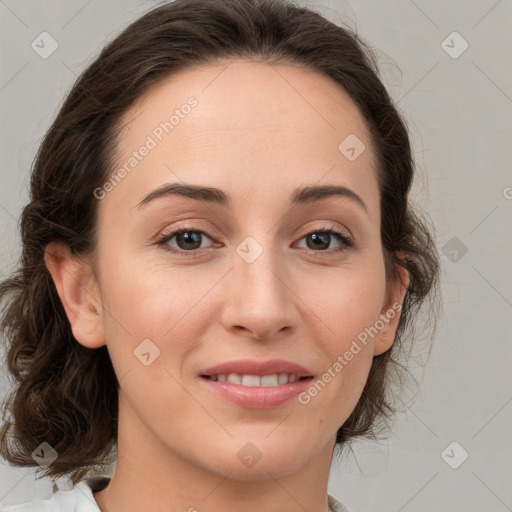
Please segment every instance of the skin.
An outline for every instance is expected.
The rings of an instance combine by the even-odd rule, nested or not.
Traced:
[[[108,488],[93,494],[102,512],[130,511],[234,511],[255,509],[284,512],[327,511],[327,486],[336,433],[358,402],[374,356],[391,348],[399,318],[397,313],[307,406],[294,399],[274,409],[258,410],[238,406],[207,391],[198,380],[198,370],[229,360],[282,358],[301,364],[319,378],[359,335],[397,303],[402,304],[408,276],[399,266],[401,280],[386,281],[380,234],[380,203],[372,145],[363,118],[350,98],[330,79],[296,66],[233,60],[180,72],[149,91],[123,117],[128,124],[120,137],[115,160],[120,167],[170,113],[194,96],[199,104],[118,184],[98,202],[98,241],[93,259],[73,257],[64,245],[55,242],[47,247],[46,260],[78,342],[92,350],[106,344],[120,383],[118,457],[115,473]],[[183,182],[219,188],[232,196],[233,208],[176,196],[160,197],[137,209],[142,198],[162,184]],[[368,211],[349,198],[336,196],[292,208],[288,197],[297,186],[340,184],[360,195]],[[159,234],[189,226],[206,232],[194,257],[170,253],[156,243]],[[353,235],[354,248],[336,252],[343,244],[333,236],[319,249],[307,244],[310,235],[332,227]],[[355,134],[367,147],[355,161],[349,161],[337,148],[348,134]],[[133,354],[138,345],[148,337],[160,349],[160,355],[147,367]],[[235,249],[248,235],[254,238],[264,251],[250,264]],[[263,455],[255,465],[246,468],[236,453],[250,441]],[[166,244],[176,251],[188,250],[176,237]]]

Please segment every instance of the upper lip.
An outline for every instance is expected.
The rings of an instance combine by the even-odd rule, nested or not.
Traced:
[[[235,373],[242,375],[258,375],[260,376],[284,373],[297,375],[299,377],[309,377],[313,375],[311,371],[305,367],[295,363],[281,359],[276,359],[265,361],[243,359],[241,360],[229,361],[205,369],[200,371],[200,375],[210,376],[215,375]]]

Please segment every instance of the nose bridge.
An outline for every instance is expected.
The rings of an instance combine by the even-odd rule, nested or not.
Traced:
[[[224,319],[227,329],[236,326],[251,331],[254,336],[260,338],[268,337],[286,327],[290,327],[295,320],[293,295],[288,288],[288,273],[284,264],[285,260],[276,248],[272,232],[266,232],[262,229],[256,236],[248,236],[235,248],[234,267],[230,275],[229,292],[230,300],[227,302]]]

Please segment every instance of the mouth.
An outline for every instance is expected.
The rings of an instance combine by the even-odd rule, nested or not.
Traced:
[[[261,376],[246,374],[233,374],[201,375],[199,381],[204,388],[215,396],[241,407],[251,409],[270,409],[280,406],[288,405],[311,385],[312,376],[298,378],[294,375],[281,374],[281,383],[279,383],[279,374],[274,374]],[[227,380],[218,380],[225,377]]]
[[[312,376],[300,376],[296,374],[278,373],[267,375],[256,375],[232,373],[225,374],[200,375],[200,377],[216,382],[226,382],[247,387],[273,387],[283,385],[300,381],[312,379]]]
[[[264,362],[245,359],[227,362],[199,371],[198,379],[202,386],[215,397],[229,402],[239,407],[254,409],[269,409],[281,406],[290,405],[291,401],[310,386],[314,378],[313,373],[303,366],[284,360],[273,360]]]

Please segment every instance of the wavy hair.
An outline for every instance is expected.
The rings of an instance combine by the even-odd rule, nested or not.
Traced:
[[[335,24],[317,12],[285,0],[178,0],[158,6],[140,17],[107,44],[76,80],[42,141],[31,168],[29,201],[22,211],[20,225],[22,252],[17,269],[0,283],[1,327],[6,350],[5,362],[14,386],[2,406],[3,424],[0,433],[0,455],[14,466],[39,466],[32,453],[43,442],[47,442],[59,455],[49,466],[40,468],[44,477],[58,478],[67,475],[74,485],[93,469],[102,469],[114,460],[117,447],[118,398],[119,384],[105,346],[91,350],[77,342],[44,259],[45,246],[53,241],[63,241],[76,256],[93,253],[96,239],[97,200],[92,192],[104,183],[113,170],[112,156],[121,130],[120,119],[135,101],[157,84],[181,70],[230,58],[253,59],[271,64],[294,64],[331,78],[351,97],[367,123],[375,151],[381,202],[381,235],[387,278],[397,277],[395,265],[403,265],[410,275],[393,348],[373,358],[369,376],[356,408],[337,432],[336,443],[343,448],[353,437],[376,437],[381,423],[397,412],[390,395],[394,369],[405,368],[400,362],[400,354],[416,340],[415,327],[420,307],[427,303],[431,313],[436,302],[440,262],[431,229],[411,205],[409,194],[415,169],[406,125],[378,75],[377,59],[368,45],[352,29]],[[405,259],[398,258],[395,251],[404,251]]]

